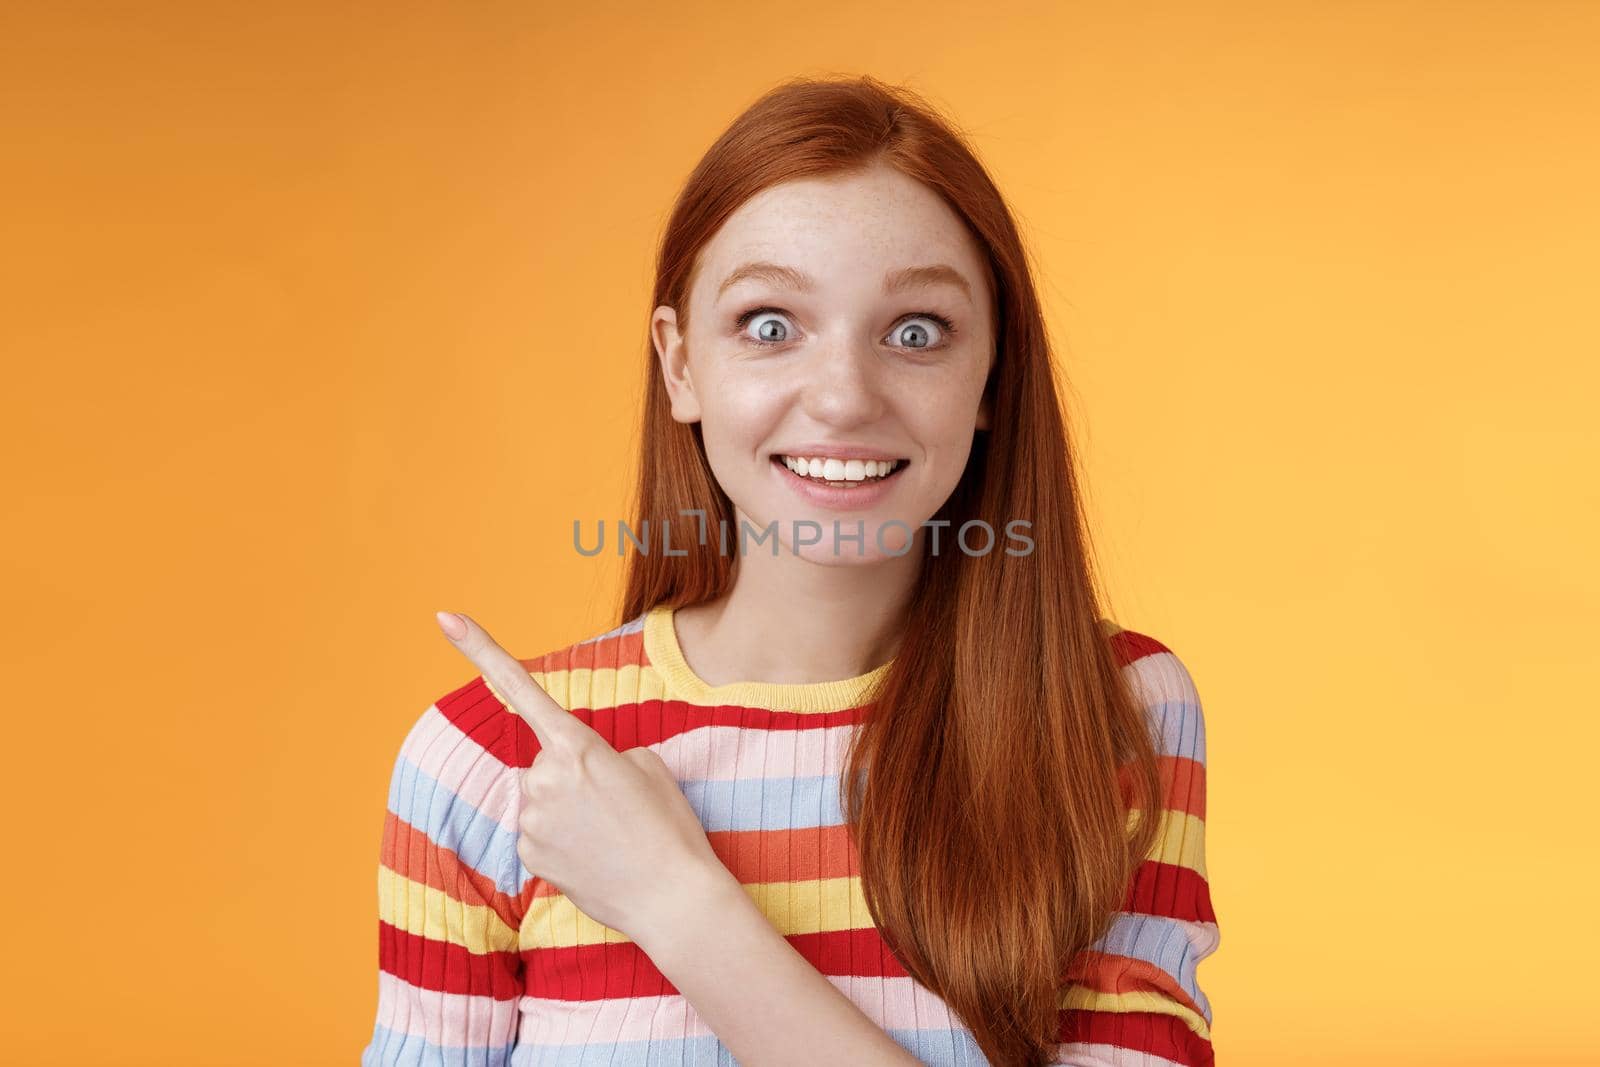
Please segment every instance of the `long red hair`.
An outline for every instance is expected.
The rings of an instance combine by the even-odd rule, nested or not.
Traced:
[[[1124,683],[1102,612],[1050,350],[1024,246],[1004,199],[967,144],[922,96],[866,76],[845,80],[794,79],[770,90],[740,115],[707,151],[681,190],[662,239],[651,306],[671,305],[687,330],[688,298],[701,248],[746,199],[775,183],[887,163],[941,194],[987,252],[995,301],[996,361],[987,384],[993,428],[976,434],[966,471],[935,519],[986,521],[997,534],[996,548],[984,554],[926,553],[898,653],[854,739],[841,779],[841,796],[858,856],[864,897],[880,933],[911,976],[946,1000],[995,1065],[1043,1064],[1057,1039],[1067,963],[1108,929],[1137,864],[1153,845],[1157,821],[1133,816],[1131,810],[1156,811],[1160,790],[1153,739],[1140,705]],[[698,425],[674,421],[654,350],[646,341],[645,402],[633,528],[647,531],[695,507],[736,533],[737,516],[706,461]],[[662,603],[679,607],[719,597],[731,587],[736,561],[711,538],[685,555],[632,554],[618,624]],[[1030,519],[1033,552],[1014,556],[1001,551],[1007,521]]]

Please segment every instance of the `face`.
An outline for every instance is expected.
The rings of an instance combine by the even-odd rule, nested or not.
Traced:
[[[954,212],[933,190],[885,165],[857,174],[799,179],[768,188],[742,205],[702,250],[689,296],[686,329],[670,306],[656,308],[651,330],[677,421],[700,423],[709,464],[740,516],[756,532],[774,523],[783,551],[827,565],[858,565],[921,549],[922,524],[944,504],[965,470],[976,430],[989,427],[984,388],[994,360],[993,302],[983,251]],[[940,530],[940,552],[949,551],[955,531]],[[888,475],[867,460],[893,461]],[[745,552],[772,552],[750,540]],[[729,552],[734,553],[737,531],[729,529]],[[918,543],[905,545],[908,530]]]

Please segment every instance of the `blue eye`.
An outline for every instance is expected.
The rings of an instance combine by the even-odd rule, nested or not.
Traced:
[[[896,326],[896,331],[908,328],[918,331],[914,336],[921,336],[921,340],[906,344],[905,347],[916,348],[937,348],[942,346],[955,331],[953,324],[944,316],[924,312],[911,317]],[[927,329],[916,322],[918,318],[934,321],[939,327],[940,334],[938,342],[927,340]]]
[[[780,323],[769,322],[758,326],[758,332],[763,335],[759,338],[746,338],[754,343],[760,345],[773,345],[782,343],[788,339],[788,329]],[[761,307],[746,311],[738,318],[736,324],[742,331],[755,316],[768,314],[777,315],[784,314],[775,308]],[[776,332],[770,327],[777,325]]]

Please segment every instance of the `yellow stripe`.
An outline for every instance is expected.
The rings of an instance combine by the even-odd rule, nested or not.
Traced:
[[[1203,878],[1207,878],[1205,851],[1205,821],[1191,813],[1166,808],[1161,811],[1158,834],[1146,858],[1191,869]],[[1130,832],[1141,816],[1138,808],[1129,812],[1127,824]]]
[[[380,916],[395,927],[408,933],[461,946],[475,953],[516,950],[518,935],[488,905],[465,903],[442,891],[404,877],[380,863],[378,884]]]
[[[1210,1040],[1210,1029],[1203,1016],[1186,1006],[1158,993],[1143,990],[1120,993],[1099,992],[1074,983],[1066,989],[1060,1000],[1061,1008],[1103,1012],[1146,1012],[1170,1015],[1182,1020],[1188,1028],[1201,1038]]]
[[[785,936],[874,927],[857,876],[795,882],[744,884],[743,888],[769,922]],[[565,895],[555,894],[534,899],[523,921],[521,945],[525,948],[573,947],[590,944],[628,942],[628,937],[595,921],[581,912]]]

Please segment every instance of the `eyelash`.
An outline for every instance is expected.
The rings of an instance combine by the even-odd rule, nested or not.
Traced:
[[[894,329],[912,319],[919,318],[927,318],[938,324],[944,337],[940,344],[912,351],[931,351],[946,347],[951,343],[951,339],[957,332],[957,327],[946,316],[930,311],[918,311],[910,314],[897,321]],[[788,342],[777,342],[765,341],[743,335],[743,330],[754,317],[763,313],[790,314],[783,309],[771,306],[757,306],[743,312],[735,321],[736,328],[740,331],[742,338],[750,344],[762,347],[776,347]]]

